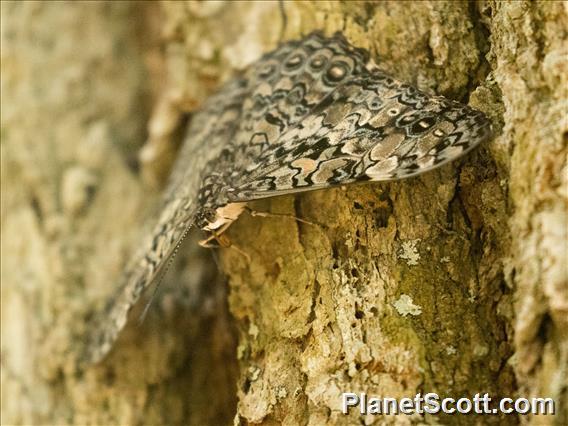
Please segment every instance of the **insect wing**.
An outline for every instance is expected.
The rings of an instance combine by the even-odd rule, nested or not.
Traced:
[[[202,178],[209,164],[215,160],[233,137],[239,122],[243,99],[246,95],[248,88],[244,79],[234,79],[226,85],[206,102],[201,111],[195,114],[188,130],[188,135],[176,160],[165,195],[162,209],[152,233],[126,269],[121,279],[122,284],[99,317],[94,332],[88,342],[84,359],[90,363],[98,362],[107,354],[127,322],[129,313],[145,289],[151,285],[164,269],[172,255],[195,222],[196,215],[200,209],[199,194],[202,187]]]
[[[483,113],[440,96],[432,97],[379,71],[351,78],[339,86],[316,106],[300,123],[281,135],[278,141],[265,151],[255,167],[230,189],[231,200],[244,201],[362,181],[386,181],[399,179],[423,173],[459,157],[491,136],[490,123]]]

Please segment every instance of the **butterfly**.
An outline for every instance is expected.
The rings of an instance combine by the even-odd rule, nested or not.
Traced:
[[[359,182],[392,181],[421,174],[460,157],[491,136],[491,122],[479,111],[441,96],[431,96],[381,70],[371,59],[367,51],[350,45],[339,32],[329,38],[316,31],[300,40],[288,42],[262,57],[210,97],[192,118],[165,193],[163,207],[153,230],[127,268],[117,297],[112,300],[101,316],[103,320],[90,342],[87,357],[90,362],[100,361],[108,353],[127,320],[128,314],[143,292],[163,271],[169,259],[192,227],[202,229],[214,237],[221,235],[244,210],[248,201]]]

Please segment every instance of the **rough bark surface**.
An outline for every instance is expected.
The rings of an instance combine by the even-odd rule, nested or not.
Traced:
[[[121,271],[140,235],[145,217],[159,201],[159,192],[144,184],[137,167],[137,154],[146,139],[149,114],[158,94],[164,93],[165,65],[160,51],[161,11],[157,3],[108,2],[2,2],[2,425],[119,424],[205,424],[230,423],[236,404],[234,345],[228,321],[223,286],[211,285],[216,279],[207,253],[181,253],[142,327],[136,322],[137,311],[112,356],[102,365],[85,370],[78,369],[76,361],[93,315],[113,293]],[[161,130],[158,122],[149,132],[151,137]],[[210,288],[209,292],[197,291],[202,282]]]
[[[75,361],[91,316],[110,294],[147,215],[158,201],[159,185],[166,175],[183,122],[178,110],[191,112],[225,79],[279,43],[283,26],[277,2],[149,3],[2,3],[2,424],[361,424],[546,424],[567,425],[568,306],[567,235],[568,192],[566,2],[490,2],[284,2],[287,22],[282,41],[319,29],[329,34],[340,30],[354,45],[370,49],[379,63],[399,78],[482,109],[493,121],[496,137],[463,160],[413,180],[314,192],[255,203],[254,209],[298,216],[314,224],[304,224],[285,217],[241,217],[228,233],[232,242],[251,257],[250,261],[236,250],[224,249],[221,256],[226,281],[217,276],[207,254],[187,246],[180,254],[143,326],[131,325],[104,364],[81,371]],[[556,416],[432,416],[360,417],[358,413],[340,414],[340,393],[349,391],[396,398],[429,392],[456,397],[486,392],[493,396],[553,397],[557,403]]]

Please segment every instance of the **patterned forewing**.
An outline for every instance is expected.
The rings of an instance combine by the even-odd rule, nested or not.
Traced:
[[[341,34],[327,39],[317,32],[311,34],[302,40],[286,43],[274,51],[265,55],[248,69],[244,76],[248,81],[251,89],[250,96],[244,100],[242,120],[232,143],[234,147],[233,165],[236,170],[234,178],[238,180],[247,170],[256,166],[260,157],[284,134],[303,120],[341,81],[349,76],[357,75],[365,71],[365,65],[368,60],[368,53],[349,45]]]
[[[427,171],[459,157],[490,136],[490,123],[482,113],[469,107],[440,96],[429,96],[413,87],[401,82],[376,69],[348,79],[325,98],[299,123],[281,135],[279,139],[257,159],[257,164],[229,191],[231,200],[248,200],[362,181],[386,181],[410,177]]]

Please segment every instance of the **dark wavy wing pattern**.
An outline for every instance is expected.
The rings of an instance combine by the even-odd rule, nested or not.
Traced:
[[[300,41],[292,41],[265,55],[257,62],[247,69],[243,76],[248,82],[251,94],[244,100],[242,117],[234,138],[226,148],[222,159],[211,164],[210,171],[225,171],[221,182],[216,183],[218,187],[225,185],[230,187],[232,181],[241,179],[247,170],[255,166],[264,152],[291,128],[299,123],[330,93],[334,90],[344,76],[362,74],[369,57],[367,52],[349,45],[342,36],[326,38],[319,33],[313,33]],[[215,206],[227,201],[217,194],[207,193],[203,200],[206,205]]]
[[[257,159],[256,163],[229,191],[231,201],[244,201],[362,181],[386,181],[400,179],[423,173],[461,156],[491,136],[491,124],[481,112],[439,96],[430,96],[379,71],[372,71],[347,79],[316,106],[295,126],[287,131]]]

